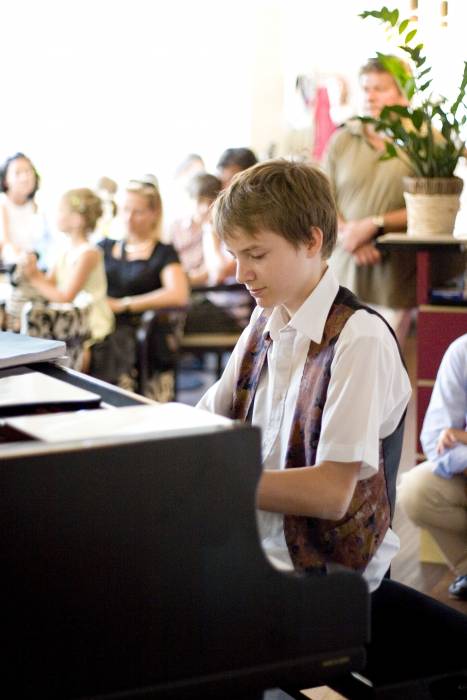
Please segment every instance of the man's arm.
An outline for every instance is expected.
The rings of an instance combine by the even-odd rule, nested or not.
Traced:
[[[430,402],[425,417],[421,434],[421,441],[426,457],[435,464],[435,473],[445,478],[449,478],[453,475],[464,471],[467,467],[467,445],[459,443],[446,449],[439,455],[437,448],[442,432],[450,428],[465,431],[465,419],[467,412],[467,334],[450,345],[443,358],[438,372]]]
[[[343,248],[350,253],[354,253],[359,247],[372,241],[378,232],[379,224],[375,222],[375,216],[370,216],[362,219],[344,222],[339,225],[339,240]],[[387,212],[383,214],[384,230],[387,232],[402,231],[406,229],[407,221],[406,208],[399,209]]]
[[[257,492],[257,505],[260,510],[334,520],[340,520],[347,511],[357,483],[361,462],[355,462],[348,463],[327,461],[312,467],[306,467],[282,470],[265,470],[261,477]]]

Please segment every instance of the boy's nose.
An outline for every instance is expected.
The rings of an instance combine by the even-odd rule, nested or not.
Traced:
[[[254,275],[252,271],[248,269],[246,265],[237,260],[236,269],[236,276],[237,282],[241,284],[245,284],[250,281],[254,280]]]

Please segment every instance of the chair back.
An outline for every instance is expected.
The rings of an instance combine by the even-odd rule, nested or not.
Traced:
[[[48,304],[32,302],[27,302],[23,307],[21,314],[21,321],[20,332],[32,336],[66,341],[69,366],[74,369],[80,370],[82,365],[83,344],[90,336],[90,307],[56,303]]]

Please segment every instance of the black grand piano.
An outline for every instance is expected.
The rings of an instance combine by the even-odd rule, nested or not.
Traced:
[[[0,549],[2,565],[1,684],[3,697],[34,698],[247,698],[266,688],[309,688],[363,667],[369,621],[369,598],[364,580],[348,571],[321,577],[308,577],[276,571],[264,557],[256,534],[255,489],[260,470],[260,443],[257,429],[233,423],[222,427],[185,428],[174,432],[61,441],[49,444],[35,440],[0,444]],[[96,383],[60,369],[43,370],[96,391]],[[101,385],[111,404],[112,391]],[[122,392],[116,392],[115,402],[122,404]]]

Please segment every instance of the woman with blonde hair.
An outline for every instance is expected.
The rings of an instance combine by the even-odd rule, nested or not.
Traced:
[[[153,175],[146,175],[139,179],[130,180],[125,189],[119,213],[123,220],[126,233],[122,240],[105,239],[99,243],[103,251],[108,284],[108,301],[116,317],[116,330],[105,342],[94,348],[91,369],[92,375],[123,387],[134,390],[137,386],[137,332],[140,326],[142,314],[146,311],[186,306],[189,296],[189,288],[187,278],[173,247],[160,241],[162,222],[162,203],[157,180]],[[154,394],[160,399],[173,397],[173,357],[166,341],[170,331],[161,324],[161,334],[155,339],[151,354],[154,385],[161,379],[168,385],[160,391],[154,386]]]
[[[101,201],[93,191],[87,188],[69,190],[61,198],[58,215],[58,228],[68,236],[67,246],[58,257],[55,265],[49,273],[44,273],[38,268],[36,255],[29,253],[24,257],[19,266],[20,275],[46,300],[52,302],[80,302],[79,297],[89,308],[89,323],[91,336],[85,344],[85,351],[81,369],[87,372],[90,357],[89,348],[95,343],[102,340],[113,330],[114,318],[106,297],[107,285],[102,251],[88,241],[88,237],[93,232],[102,213]]]

